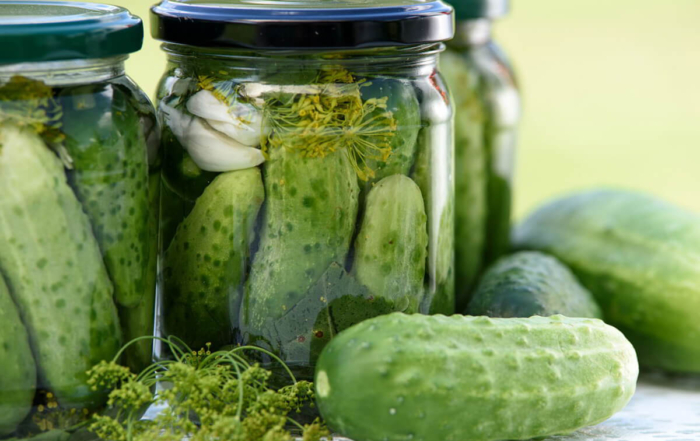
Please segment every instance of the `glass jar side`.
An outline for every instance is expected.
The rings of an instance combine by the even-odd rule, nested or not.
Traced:
[[[456,229],[455,235],[457,303],[458,311],[465,311],[472,290],[482,270],[508,250],[512,197],[512,181],[517,129],[520,113],[519,95],[510,64],[504,63],[499,50],[491,38],[491,23],[487,20],[472,20],[459,23],[457,34],[441,57],[441,69],[453,94],[455,111]]]
[[[51,429],[64,429],[83,421],[104,404],[107,391],[90,388],[87,371],[101,361],[112,361],[129,333],[122,316],[155,296],[155,244],[147,242],[155,236],[156,223],[147,219],[153,214],[148,185],[152,161],[148,159],[146,120],[155,123],[153,108],[124,74],[123,56],[110,59],[0,65],[0,187],[11,190],[0,201],[0,215],[6,228],[0,229],[0,302],[13,303],[14,309],[3,308],[3,314],[13,314],[14,320],[0,320],[0,327],[12,326],[12,332],[0,329],[0,336],[11,336],[25,348],[30,348],[17,373],[26,381],[13,383],[10,375],[0,380],[0,399],[16,418],[0,416],[0,434],[22,437]],[[139,335],[152,335],[153,317],[151,313],[151,329]],[[153,155],[158,156],[157,146],[152,142]],[[124,359],[130,365],[143,365]]]
[[[271,350],[306,379],[312,376],[313,361],[334,334],[366,318],[395,311],[418,312],[452,312],[452,253],[449,230],[452,192],[450,108],[436,72],[435,48],[429,51],[375,53],[288,55],[227,53],[201,57],[175,50],[160,87],[158,109],[163,125],[164,171],[161,228],[162,254],[160,329],[163,335],[177,335],[195,350],[211,342],[212,349],[248,342]]]

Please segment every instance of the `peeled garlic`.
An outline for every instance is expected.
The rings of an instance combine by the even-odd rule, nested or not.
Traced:
[[[242,144],[249,146],[255,146],[260,145],[263,121],[262,114],[256,107],[250,104],[236,101],[229,106],[220,100],[209,90],[200,90],[187,101],[187,108],[190,113],[206,120],[209,125],[216,130],[225,134]]]
[[[244,169],[254,167],[264,162],[264,156],[259,149],[246,146],[214,129],[204,120],[198,117],[193,117],[165,104],[161,104],[161,109],[165,117],[165,121],[179,141],[188,152],[193,161],[203,170],[215,172],[223,172]]]

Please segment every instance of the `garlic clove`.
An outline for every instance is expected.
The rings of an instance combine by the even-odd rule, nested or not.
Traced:
[[[226,136],[210,127],[205,121],[200,118],[194,117],[185,132],[183,143],[194,162],[203,170],[215,172],[221,172],[245,169],[257,166],[266,161],[260,149],[246,146]]]
[[[256,146],[260,144],[263,120],[262,113],[252,104],[236,101],[230,106],[219,100],[210,90],[201,90],[192,96],[187,102],[187,110],[194,115],[205,119],[215,129],[243,144],[249,146]]]

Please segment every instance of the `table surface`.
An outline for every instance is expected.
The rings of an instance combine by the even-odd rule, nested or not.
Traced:
[[[635,395],[629,404],[621,411],[608,420],[598,425],[581,429],[570,435],[553,436],[540,441],[700,441],[700,378],[680,378],[672,379],[654,375],[646,375],[640,380]],[[343,438],[334,438],[334,441],[351,441]]]

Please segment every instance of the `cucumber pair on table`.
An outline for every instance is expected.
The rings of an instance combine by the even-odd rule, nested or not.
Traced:
[[[497,317],[522,317],[558,314],[579,317],[599,317],[622,331],[636,347],[642,366],[678,372],[700,372],[700,326],[695,318],[700,312],[700,216],[652,197],[630,191],[599,190],[580,193],[553,201],[531,215],[514,231],[514,242],[517,248],[545,252],[554,257],[534,252],[521,252],[502,259],[485,273],[466,311],[472,315],[487,315]]]

